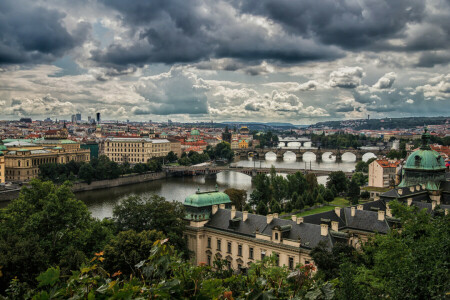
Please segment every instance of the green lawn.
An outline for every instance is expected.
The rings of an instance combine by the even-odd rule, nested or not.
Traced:
[[[390,190],[390,188],[386,188],[374,187],[370,187],[369,186],[361,188],[366,191],[384,192],[386,192]]]
[[[331,202],[329,203],[331,204],[344,207],[347,206],[351,205],[350,201],[342,197],[337,197]]]
[[[332,206],[324,206],[319,208],[318,208],[303,212],[299,214],[297,214],[297,217],[307,216],[310,215],[325,212],[329,211],[334,210],[334,207]]]

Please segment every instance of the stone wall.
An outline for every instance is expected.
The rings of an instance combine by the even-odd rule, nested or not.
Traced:
[[[4,190],[1,190],[0,193],[0,202],[7,201],[11,201],[14,199],[18,198],[20,192],[20,188],[16,189],[9,190],[11,189]]]
[[[159,172],[155,173],[148,173],[137,175],[131,175],[122,177],[115,179],[98,181],[94,181],[90,184],[84,183],[79,183],[73,184],[72,188],[73,192],[77,192],[109,188],[126,185],[145,182],[160,179],[166,178],[167,174],[164,172]]]

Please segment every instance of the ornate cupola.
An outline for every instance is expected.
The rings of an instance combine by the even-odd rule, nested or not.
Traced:
[[[420,148],[412,153],[407,159],[402,172],[403,181],[398,185],[401,187],[408,187],[418,185],[425,185],[425,188],[430,191],[439,191],[441,182],[445,181],[445,170],[446,172],[445,162],[443,158],[438,152],[431,149],[429,145],[429,141],[431,137],[426,127],[422,136],[422,144]]]
[[[219,205],[223,204],[227,208],[231,208],[231,201],[228,195],[222,192],[219,192],[217,185],[215,191],[209,191],[201,192],[199,188],[196,193],[189,196],[185,199],[184,204],[186,210],[186,214],[185,219],[192,221],[202,221],[209,220],[211,214],[213,205]]]

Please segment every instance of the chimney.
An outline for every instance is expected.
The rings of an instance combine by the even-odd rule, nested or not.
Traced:
[[[321,224],[321,236],[327,236],[328,234],[328,225],[326,224]]]
[[[216,214],[218,210],[218,205],[213,205],[212,208],[212,215]]]
[[[296,215],[292,215],[291,218],[292,221],[296,222],[297,220],[297,216]]]
[[[278,218],[278,213],[274,213],[273,216],[274,218]]]
[[[410,206],[411,206],[412,202],[412,198],[408,198],[407,201],[407,205]]]
[[[398,189],[398,194],[401,195],[402,195],[403,191],[402,189]]]
[[[231,211],[231,219],[234,219],[236,215],[236,209],[234,205],[233,204]]]
[[[363,210],[363,205],[359,204],[358,206],[357,204],[357,210]]]
[[[449,211],[446,207],[445,211],[444,209],[445,215],[448,215],[448,211]]]
[[[302,222],[304,221],[303,217],[297,217],[296,222],[298,224],[304,223]]]
[[[354,217],[355,216],[356,208],[355,207],[351,207],[351,216]]]
[[[410,188],[410,192],[414,192],[414,186],[411,186]]]
[[[248,216],[248,211],[243,211],[243,221],[245,222],[247,220]]]
[[[384,221],[385,219],[385,212],[380,210],[379,212],[378,210],[378,221]]]
[[[338,231],[338,227],[339,223],[336,221],[332,221],[331,223],[331,227],[333,231]]]
[[[390,208],[388,206],[386,209],[386,216],[392,217],[392,213]]]
[[[340,216],[340,212],[341,208],[339,207],[335,207],[335,213],[339,218]]]
[[[436,204],[437,206],[437,201],[436,200],[432,200],[431,205],[432,203],[432,210],[435,210]]]
[[[274,215],[270,214],[266,216],[267,224],[270,224],[271,223],[273,219],[273,216]]]
[[[225,209],[225,204],[220,204],[219,207],[221,209]]]

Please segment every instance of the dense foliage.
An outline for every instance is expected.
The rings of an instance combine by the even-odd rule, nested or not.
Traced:
[[[206,153],[199,154],[198,152],[194,151],[189,151],[189,153],[183,152],[183,153],[180,159],[178,159],[178,163],[181,165],[186,165],[184,166],[195,164],[193,165],[198,164],[209,161],[210,159],[209,155]]]
[[[369,165],[374,161],[378,159],[374,157],[372,158],[370,158],[367,162],[363,161],[360,161],[356,164],[355,169],[356,172],[368,173],[369,171]]]
[[[259,145],[260,148],[269,148],[278,147],[279,140],[278,136],[271,131],[266,131],[268,132],[252,132],[253,134],[253,138],[254,140],[258,140],[260,144]]]
[[[223,141],[225,142],[218,143],[215,147],[209,146],[207,146],[205,153],[207,153],[210,158],[213,159],[218,160],[220,159],[230,161],[234,158],[234,151],[231,150],[231,145],[227,142]]]
[[[237,210],[241,211],[245,209],[246,208],[247,192],[246,190],[232,188],[228,188],[223,192],[229,196],[232,203],[234,205]]]
[[[314,134],[311,135],[311,140],[313,143],[313,145],[320,146],[321,148],[332,149],[343,149],[352,148],[357,149],[357,148],[365,145],[374,143],[379,141],[379,139],[369,138],[363,135],[360,136],[351,134],[338,133],[338,134],[327,135],[323,134],[318,135]]]

